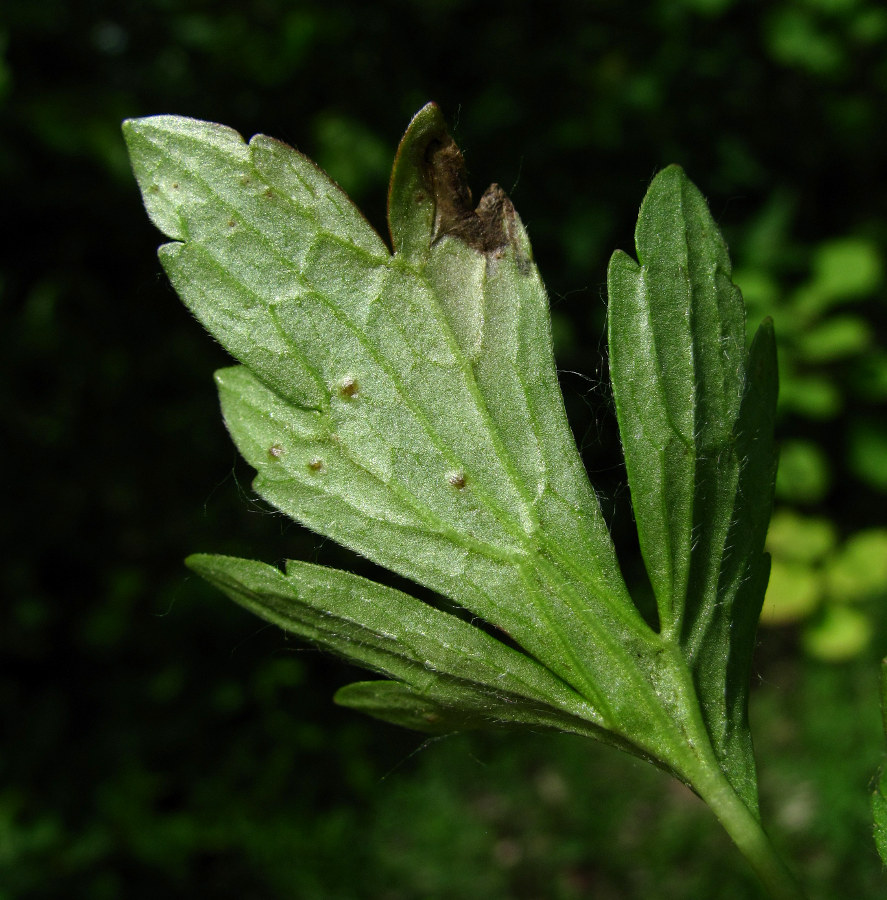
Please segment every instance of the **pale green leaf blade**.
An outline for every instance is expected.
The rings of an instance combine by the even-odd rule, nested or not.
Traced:
[[[479,540],[454,528],[462,510],[468,526],[485,525],[492,531],[496,523],[484,506],[464,496],[468,488],[459,489],[441,478],[447,491],[423,496],[422,472],[416,455],[407,447],[386,447],[381,434],[377,439],[388,466],[372,465],[352,454],[326,416],[291,406],[262,384],[244,366],[219,371],[216,376],[225,419],[243,455],[259,472],[254,488],[271,503],[317,531],[373,557],[377,562],[427,585],[514,632],[541,630],[542,621],[533,606],[509,603],[509,599],[526,593],[522,558],[512,545]],[[401,477],[396,482],[388,472],[392,466]]]
[[[582,717],[586,728],[600,724],[600,716],[587,702],[537,662],[456,617],[400,592],[347,572],[301,562],[288,561],[285,573],[265,563],[215,555],[198,554],[188,558],[188,566],[229,595],[232,599],[263,618],[351,660],[406,683],[418,691],[455,706],[466,691],[484,696],[486,706],[495,702],[521,709],[525,718],[531,710],[557,717]]]
[[[345,544],[375,547],[376,560],[394,570],[407,572],[471,609],[485,609],[484,618],[500,626],[528,652],[581,693],[618,737],[602,738],[625,748],[650,754],[666,726],[651,682],[662,683],[654,668],[659,657],[631,633],[627,633],[614,614],[589,629],[555,591],[529,563],[518,558],[495,557],[481,544],[455,541],[451,533],[428,528],[426,511],[416,496],[394,492],[349,459],[338,442],[311,430],[322,418],[314,411],[293,409],[255,379],[244,367],[218,372],[223,411],[246,459],[262,472],[256,482],[257,491],[286,512],[296,502],[303,522]],[[581,647],[587,655],[584,664],[568,654]]]
[[[432,686],[426,690],[418,690],[405,683],[393,681],[369,681],[349,684],[338,690],[334,697],[336,703],[359,711],[396,725],[434,734],[439,734],[493,727],[524,727],[545,728],[607,739],[606,735],[585,721],[554,713],[549,710],[488,692],[469,684],[447,685],[444,691]]]
[[[255,487],[266,499],[294,518],[379,562],[442,593],[504,629],[530,653],[584,693],[600,709],[623,709],[626,728],[649,734],[656,714],[643,688],[651,676],[638,672],[652,636],[626,593],[604,525],[568,429],[554,371],[545,297],[520,223],[501,191],[491,193],[496,202],[474,211],[463,209],[457,185],[433,190],[435,216],[424,238],[427,254],[411,255],[397,236],[398,220],[414,230],[429,221],[395,212],[405,195],[396,185],[425,177],[403,167],[422,165],[438,126],[432,109],[428,128],[416,126],[403,142],[392,184],[392,231],[401,250],[392,257],[335,185],[291,148],[259,136],[246,145],[225,128],[168,117],[126,123],[127,136],[142,190],[164,213],[153,218],[185,243],[164,248],[162,258],[185,300],[247,368],[218,374],[227,427],[245,456],[259,472]],[[440,276],[446,247],[455,243],[469,251],[479,297]],[[480,359],[454,312],[457,298],[480,311]],[[637,693],[625,695],[626,683],[637,683]],[[514,397],[515,414],[508,416],[508,396]]]
[[[547,542],[556,557],[558,548],[570,546],[573,565],[598,596],[631,608],[606,525],[580,458],[566,416],[554,362],[547,294],[532,257],[526,232],[512,204],[496,185],[481,199],[493,205],[501,219],[503,246],[487,253],[452,234],[443,234],[434,241],[424,271],[433,287],[447,321],[468,364],[511,479],[518,485],[526,502],[529,528]]]
[[[303,291],[302,264],[320,235],[333,235],[360,256],[387,260],[388,250],[343,193],[310,160],[275,140],[259,135],[247,145],[238,133],[226,127],[176,116],[159,116],[124,122],[124,133],[137,180],[152,221],[171,238],[185,242],[161,247],[160,258],[176,290],[192,311],[235,357],[248,365],[260,378],[292,402],[309,407],[322,406],[327,392],[309,362],[301,356],[271,316],[272,303]]]
[[[551,547],[572,546],[581,556],[573,559],[586,580],[593,581],[597,590],[630,606],[597,498],[585,473],[568,424],[554,364],[548,297],[533,259],[529,238],[509,198],[498,185],[491,185],[474,208],[461,152],[449,135],[439,109],[431,103],[414,117],[398,149],[389,190],[389,221],[396,254],[413,262],[432,288],[436,304],[466,366],[511,480],[518,486],[526,505],[526,518],[534,532],[551,538]]]
[[[242,367],[217,372],[224,417],[243,455],[260,472],[254,486],[269,502],[318,531],[373,557],[377,562],[429,586],[502,628],[525,650],[582,693],[611,724],[644,741],[654,735],[661,717],[651,685],[657,658],[644,633],[631,632],[619,615],[619,607],[601,604],[599,616],[579,618],[574,609],[582,596],[544,557],[526,558],[515,549],[495,546],[459,532],[431,506],[434,498],[398,488],[353,459],[334,432],[313,431],[318,423],[325,428],[323,415],[289,406]],[[472,522],[477,520],[485,508],[478,504]],[[459,501],[467,487],[453,491]]]

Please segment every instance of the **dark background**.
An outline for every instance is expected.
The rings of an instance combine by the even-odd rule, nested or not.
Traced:
[[[259,504],[219,417],[211,373],[228,359],[179,304],[153,254],[161,237],[146,220],[118,131],[122,118],[176,112],[294,143],[331,172],[384,234],[386,180],[396,144],[412,114],[431,98],[441,105],[466,156],[477,196],[493,180],[509,190],[529,230],[552,300],[558,358],[571,421],[625,559],[632,559],[631,517],[606,379],[604,286],[607,259],[616,246],[629,250],[637,207],[654,172],[680,162],[706,195],[727,236],[754,319],[772,313],[783,345],[782,463],[773,553],[779,566],[756,659],[752,705],[766,821],[815,897],[876,897],[887,887],[870,835],[868,797],[884,743],[877,708],[877,660],[887,651],[885,494],[887,490],[887,363],[883,269],[887,239],[887,11],[877,0],[667,0],[476,4],[461,0],[214,3],[165,0],[125,3],[46,1],[10,4],[0,28],[0,174],[3,182],[2,313],[4,493],[0,670],[0,898],[540,898],[759,897],[754,878],[707,811],[678,785],[609,749],[553,735],[467,735],[432,742],[334,707],[329,698],[355,672],[252,618],[188,574],[180,560],[191,551],[226,552],[276,562],[292,556],[368,571],[368,566]]]

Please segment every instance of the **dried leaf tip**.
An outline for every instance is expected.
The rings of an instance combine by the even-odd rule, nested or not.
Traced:
[[[472,208],[472,195],[467,183],[467,174],[463,156],[453,139],[447,134],[445,140],[430,142],[426,151],[423,173],[435,203],[434,241],[448,234],[458,238],[482,253],[492,254],[507,247],[510,239],[508,224],[515,216],[514,208],[504,190],[497,184],[491,185],[483,195],[476,208]]]
[[[427,104],[412,120],[400,144],[395,161],[389,191],[389,221],[394,251],[421,259],[427,254],[430,245],[447,236],[458,238],[474,250],[498,258],[511,245],[517,246],[515,221],[517,217],[510,200],[499,185],[491,185],[475,208],[467,180],[466,169],[462,153],[448,131],[441,110],[434,104]],[[525,251],[517,255],[526,257]]]

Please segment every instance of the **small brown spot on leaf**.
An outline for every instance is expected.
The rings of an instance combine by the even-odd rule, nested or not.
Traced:
[[[227,223],[228,227],[233,229],[236,225],[236,221],[233,219],[229,219]]]
[[[359,390],[359,385],[356,379],[350,375],[346,375],[339,383],[339,392],[342,397],[350,398],[357,397]]]
[[[178,190],[179,188],[179,184],[178,182],[174,182],[171,186],[173,190]]]
[[[263,196],[267,199],[273,199],[274,195],[273,189],[269,187],[263,192]]]
[[[318,457],[312,457],[308,462],[308,468],[313,472],[318,473],[323,470],[324,464],[322,460]]]
[[[268,450],[268,454],[271,459],[275,460],[279,460],[282,456],[284,452],[284,448],[278,443],[274,443]]]
[[[465,488],[466,484],[466,478],[464,472],[460,471],[455,471],[448,473],[447,478],[448,483],[455,488],[461,490]]]

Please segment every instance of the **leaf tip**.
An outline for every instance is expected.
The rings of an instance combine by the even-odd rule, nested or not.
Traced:
[[[163,130],[162,126],[175,117],[159,115],[143,117],[133,117],[124,119],[121,125],[121,130],[130,155],[134,156],[141,141],[145,140],[151,132],[155,132]]]
[[[388,213],[389,229],[392,247],[395,253],[420,254],[427,248],[434,219],[434,204],[430,189],[423,174],[426,154],[429,146],[436,141],[450,140],[442,111],[436,103],[429,102],[412,117],[396,152],[389,184],[388,199]]]
[[[673,162],[658,172],[652,180],[642,204],[641,216],[643,216],[645,207],[652,209],[669,203],[673,210],[679,210],[687,200],[691,206],[697,206],[701,203],[707,210],[707,205],[702,194],[681,165]]]
[[[761,322],[753,337],[748,357],[749,378],[771,382],[771,390],[774,394],[773,402],[775,405],[775,394],[778,390],[778,369],[776,340],[773,319],[767,315]]]
[[[186,557],[184,561],[185,566],[196,574],[202,577],[207,577],[213,566],[213,562],[217,559],[217,555],[204,553],[194,553]]]
[[[213,377],[218,389],[229,387],[232,381],[242,374],[243,366],[236,365],[222,368],[215,371]]]
[[[620,249],[616,249],[612,254],[608,264],[608,278],[612,278],[614,274],[618,273],[624,270],[635,272],[640,271],[640,265],[627,253]]]
[[[144,119],[137,117],[131,117],[123,120],[121,124],[121,130],[126,140],[128,141],[139,134]]]
[[[651,181],[649,191],[653,191],[654,187],[659,189],[668,188],[673,189],[684,183],[689,181],[684,169],[679,164],[673,163],[668,165],[655,174]]]

